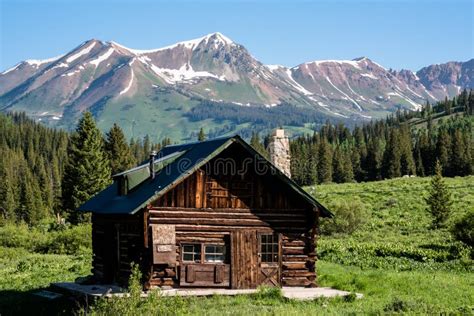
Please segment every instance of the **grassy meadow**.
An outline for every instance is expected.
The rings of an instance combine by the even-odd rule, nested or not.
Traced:
[[[454,199],[453,212],[445,229],[432,230],[423,197],[427,195],[428,178],[406,178],[367,183],[321,185],[305,188],[312,194],[336,213],[341,208],[354,207],[360,210],[360,218],[356,220],[342,232],[332,231],[318,240],[318,282],[320,286],[327,286],[364,294],[364,298],[355,301],[354,297],[331,299],[320,299],[308,302],[297,302],[282,300],[279,291],[264,289],[256,294],[234,297],[184,298],[163,298],[157,293],[147,300],[128,299],[102,301],[83,307],[65,297],[50,301],[33,295],[39,290],[47,288],[51,282],[70,281],[89,273],[91,257],[90,246],[90,226],[59,229],[46,223],[43,227],[31,228],[6,225],[0,228],[0,315],[27,313],[42,314],[56,314],[87,313],[99,315],[119,314],[124,315],[148,314],[169,315],[179,314],[202,315],[246,315],[250,313],[268,315],[365,314],[397,313],[420,314],[437,314],[441,313],[474,314],[474,275],[473,250],[452,238],[449,229],[453,222],[467,212],[474,212],[474,176],[461,178],[445,178]],[[331,226],[326,221],[322,227]],[[355,229],[351,234],[344,233]]]

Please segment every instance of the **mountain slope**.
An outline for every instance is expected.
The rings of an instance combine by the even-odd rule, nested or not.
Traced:
[[[451,63],[424,68],[415,74],[408,70],[394,71],[386,69],[367,58],[361,58],[350,61],[317,61],[302,64],[292,68],[280,66],[266,66],[254,58],[245,48],[219,33],[213,33],[200,38],[153,50],[137,50],[128,48],[117,43],[89,40],[64,55],[47,60],[27,60],[0,74],[0,111],[24,111],[31,116],[53,126],[70,128],[85,109],[93,112],[101,128],[107,129],[115,122],[120,123],[131,137],[141,137],[146,134],[152,134],[156,137],[170,136],[179,139],[185,138],[202,126],[213,129],[214,133],[233,132],[248,128],[257,122],[236,120],[234,114],[230,117],[220,115],[218,120],[209,115],[205,121],[189,118],[195,108],[212,112],[208,105],[217,104],[227,107],[236,107],[232,111],[255,111],[262,113],[262,108],[268,108],[265,112],[269,126],[288,111],[272,111],[274,106],[292,105],[297,113],[307,111],[307,119],[301,114],[296,128],[303,128],[305,123],[314,122],[315,117],[356,121],[382,116],[399,108],[418,109],[426,100],[432,101],[456,94],[459,89],[473,87],[473,60],[465,63]]]

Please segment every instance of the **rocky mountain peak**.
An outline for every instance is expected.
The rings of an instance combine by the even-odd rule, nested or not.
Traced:
[[[141,123],[149,121],[149,126],[156,126],[152,120],[171,115],[184,124],[183,132],[199,123],[187,121],[188,113],[203,102],[240,106],[278,108],[277,105],[287,104],[332,118],[355,121],[383,116],[397,108],[419,109],[427,100],[431,102],[456,95],[464,88],[474,88],[474,59],[467,62],[453,62],[425,67],[415,74],[409,70],[388,70],[367,57],[360,57],[350,60],[316,60],[293,67],[264,65],[253,57],[244,46],[236,43],[221,33],[217,32],[194,39],[155,49],[143,50],[132,49],[115,42],[104,42],[97,39],[90,39],[63,55],[46,60],[26,60],[0,73],[0,110],[11,111],[26,111],[32,117],[55,126],[67,126],[85,110],[92,111],[103,124],[115,121],[132,122],[130,118],[140,121],[140,127],[132,124],[128,126],[133,132],[136,127],[140,133],[149,132]],[[199,119],[206,119],[214,110],[208,109],[198,115]],[[170,129],[176,129],[170,119]]]

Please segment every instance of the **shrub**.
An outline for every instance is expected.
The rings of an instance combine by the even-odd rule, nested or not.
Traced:
[[[368,214],[366,210],[366,206],[359,200],[352,200],[350,201],[336,201],[329,205],[329,209],[333,212],[334,216],[333,218],[324,218],[321,220],[320,231],[322,235],[331,235],[337,233],[346,234],[350,234],[366,223],[368,219]]]
[[[344,296],[343,299],[344,302],[349,302],[347,303],[354,302],[357,298],[357,297],[356,293],[352,292],[350,293],[349,294]]]
[[[454,224],[451,230],[451,232],[454,238],[474,248],[474,212],[469,212],[463,217]]]
[[[385,312],[395,312],[399,313],[408,312],[415,309],[417,305],[413,302],[404,300],[398,298],[394,298],[391,302],[386,305],[384,309]]]
[[[61,229],[57,231],[51,233],[51,239],[49,244],[45,245],[45,249],[43,249],[43,252],[61,254],[75,254],[82,253],[92,248],[91,231],[91,225],[87,224],[76,225],[66,229]]]
[[[77,254],[90,251],[91,247],[91,225],[87,224],[72,226],[64,226],[44,225],[36,227],[30,227],[25,224],[8,224],[0,227],[0,246],[4,247],[19,248],[23,248],[30,252],[57,254]]]
[[[142,275],[138,264],[132,263],[131,268],[131,274],[129,278],[128,287],[131,299],[135,302],[140,300],[140,298],[142,291],[142,287],[141,283]]]

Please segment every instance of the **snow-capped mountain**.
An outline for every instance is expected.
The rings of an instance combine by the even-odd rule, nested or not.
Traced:
[[[419,109],[427,100],[432,102],[445,97],[457,94],[461,89],[474,87],[473,77],[473,60],[463,63],[456,62],[425,67],[416,73],[406,70],[396,71],[388,70],[367,58],[360,58],[348,61],[334,60],[309,62],[293,67],[263,65],[248,52],[245,47],[217,32],[200,38],[153,50],[139,50],[128,48],[117,43],[89,40],[64,55],[46,60],[26,60],[0,74],[0,111],[24,111],[31,116],[55,126],[70,127],[84,110],[92,111],[104,129],[116,121],[130,129],[131,135],[138,136],[148,133],[157,133],[164,137],[171,129],[180,130],[180,139],[204,123],[190,120],[185,114],[204,102],[238,107],[270,108],[282,104],[289,104],[318,113],[323,117],[356,120],[383,116],[398,108]],[[231,125],[236,129],[235,122],[227,121]],[[205,124],[213,124],[208,119]]]

